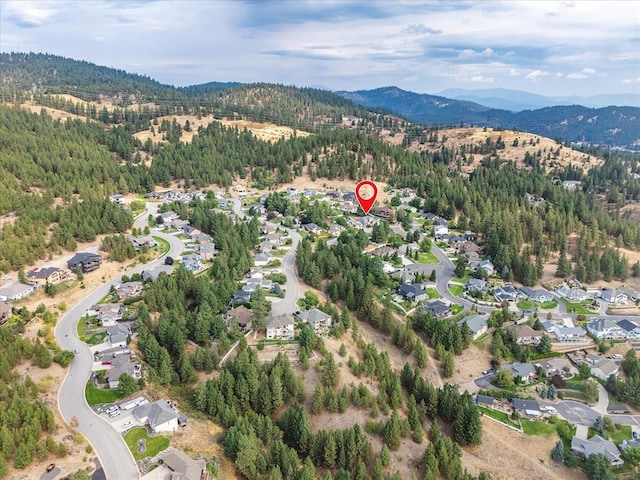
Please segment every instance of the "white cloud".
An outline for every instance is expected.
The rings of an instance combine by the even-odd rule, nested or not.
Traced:
[[[525,78],[535,81],[540,77],[547,76],[550,74],[548,72],[537,69],[527,74]]]
[[[465,59],[484,57],[489,57],[495,55],[495,51],[490,48],[486,48],[481,51],[477,51],[473,49],[464,49],[458,54],[458,58]]]
[[[560,72],[556,73],[555,77],[557,78],[561,78],[564,77],[564,74]]]
[[[476,75],[478,76],[471,77],[468,81],[479,83],[493,83],[495,79],[493,78],[495,77],[485,77],[481,75]]]
[[[629,84],[640,83],[640,77],[636,77],[638,78],[631,79],[627,78],[622,80],[621,83]]]
[[[422,23],[418,24],[414,24],[410,25],[403,30],[403,34],[404,33],[411,35],[421,36],[430,35],[438,35],[444,32],[440,29],[435,29],[431,27],[427,26]]]
[[[596,74],[597,72],[595,69],[591,68],[584,68],[579,72],[575,72],[567,75],[568,80],[569,79],[576,79],[581,80],[589,78],[591,76]]]

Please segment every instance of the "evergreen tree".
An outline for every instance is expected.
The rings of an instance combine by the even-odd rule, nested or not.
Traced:
[[[552,459],[557,462],[562,462],[564,457],[564,448],[563,443],[560,439],[556,444],[553,450],[552,455]]]
[[[389,449],[393,451],[397,450],[400,446],[401,440],[401,427],[399,418],[396,411],[394,410],[391,415],[390,418],[385,425],[383,432],[383,439],[384,443]]]

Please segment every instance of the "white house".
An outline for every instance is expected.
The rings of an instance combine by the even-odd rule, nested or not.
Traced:
[[[329,330],[332,323],[332,319],[330,315],[314,307],[313,309],[306,311],[301,312],[298,317],[308,323],[311,328],[317,333],[323,333]]]
[[[283,314],[274,317],[270,316],[266,322],[266,339],[294,339],[294,319],[288,314]]]
[[[26,297],[35,291],[35,287],[32,285],[27,285],[19,283],[14,283],[1,287],[0,288],[0,301],[12,301],[19,300]]]
[[[154,433],[169,432],[175,432],[178,428],[178,419],[179,415],[175,408],[166,400],[158,400],[158,401],[134,408],[133,413],[136,418],[140,423],[144,424],[148,423],[149,426]]]
[[[573,437],[571,441],[571,450],[586,459],[593,454],[601,454],[608,458],[613,466],[621,466],[624,462],[621,457],[620,452],[614,443],[599,436],[600,435],[596,435],[590,439],[584,439],[576,437]]]
[[[583,328],[579,327],[575,327],[557,326],[553,330],[556,335],[557,339],[561,342],[578,343],[583,343],[587,342],[586,336],[586,332]]]
[[[488,328],[487,319],[486,315],[475,314],[477,315],[470,315],[459,321],[460,326],[465,323],[471,331],[473,340],[475,340],[485,333],[486,333]]]
[[[127,338],[130,333],[129,328],[123,325],[116,325],[118,326],[111,327],[107,329],[107,334],[112,348],[121,347],[126,347],[127,343]]]
[[[528,287],[521,287],[520,290],[526,297],[533,301],[541,303],[550,302],[554,300],[554,295],[544,289],[532,289]]]
[[[606,381],[609,377],[611,375],[617,376],[619,368],[615,363],[608,359],[603,359],[598,362],[590,366],[591,372],[594,376]]]
[[[490,260],[483,260],[478,262],[474,262],[469,265],[470,269],[476,271],[474,270],[482,269],[485,271],[488,276],[492,276],[495,272],[495,267]]]
[[[109,304],[100,304],[97,309],[98,313],[97,317],[102,323],[103,327],[112,327],[116,325],[118,320],[122,320],[122,315],[125,309],[118,304],[107,303]]]
[[[640,339],[640,326],[626,319],[623,319],[618,322],[619,327],[626,332],[626,339]]]
[[[625,339],[627,335],[626,331],[619,326],[614,319],[606,317],[608,318],[599,318],[591,322],[587,323],[586,327],[588,332],[597,339],[618,340]]]
[[[603,287],[601,291],[600,296],[602,300],[611,303],[626,304],[628,299],[626,294],[619,290],[607,287]]]

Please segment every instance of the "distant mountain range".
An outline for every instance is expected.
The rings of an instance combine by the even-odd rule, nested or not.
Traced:
[[[546,107],[534,110],[526,110],[515,113],[505,109],[492,108],[472,101],[451,99],[441,96],[413,93],[393,86],[369,90],[335,93],[364,106],[382,108],[393,111],[413,121],[428,125],[435,124],[455,125],[460,124],[481,126],[513,128],[553,138],[636,150],[640,150],[640,107],[612,106],[595,109],[578,105]]]
[[[460,100],[478,103],[491,108],[509,110],[515,112],[526,110],[530,110],[553,106],[568,105],[580,105],[592,108],[601,108],[609,106],[629,106],[640,107],[640,95],[631,93],[625,94],[607,94],[585,97],[577,96],[553,97],[534,94],[526,91],[496,88],[492,89],[467,90],[463,89],[449,89],[436,93],[434,95]]]

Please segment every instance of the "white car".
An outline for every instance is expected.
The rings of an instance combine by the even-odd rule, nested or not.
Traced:
[[[553,407],[547,407],[547,412],[553,415],[557,415],[558,413],[557,409]]]
[[[116,417],[116,416],[120,415],[120,411],[119,410],[115,410],[117,411],[114,411],[110,413],[109,412],[109,417],[112,418]]]
[[[126,429],[132,426],[133,424],[133,422],[132,421],[128,421],[124,423],[120,426],[124,429]]]

